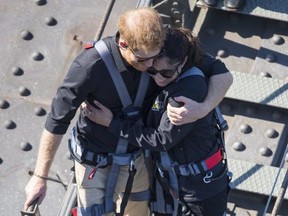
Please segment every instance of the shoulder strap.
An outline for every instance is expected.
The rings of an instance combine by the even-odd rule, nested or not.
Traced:
[[[132,104],[132,102],[124,82],[121,76],[109,51],[106,45],[103,40],[99,40],[101,41],[96,42],[94,46],[95,48],[98,52],[102,59],[105,63],[106,67],[107,67],[112,79],[114,83],[124,108]]]
[[[121,75],[117,69],[116,65],[108,49],[108,48],[103,40],[99,40],[101,41],[96,42],[94,46],[95,48],[98,52],[105,64],[112,78],[124,108],[125,108],[133,103],[129,95],[128,91],[122,78]],[[142,72],[139,86],[136,97],[134,102],[134,106],[141,107],[143,103],[147,89],[148,89],[149,80],[149,76],[146,72]]]
[[[186,77],[194,75],[198,75],[204,77],[205,77],[203,73],[199,68],[194,66],[194,67],[191,68],[179,76],[176,81],[178,81]]]
[[[145,72],[141,72],[141,77],[137,93],[134,103],[134,106],[137,107],[141,107],[142,105],[147,91],[150,78],[150,76]]]

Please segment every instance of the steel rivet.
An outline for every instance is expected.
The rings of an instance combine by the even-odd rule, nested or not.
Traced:
[[[282,37],[278,35],[274,35],[272,39],[272,42],[277,45],[281,45],[282,44],[285,42],[283,38]]]
[[[260,155],[268,157],[272,155],[273,151],[272,153],[272,150],[267,147],[261,147],[258,152],[259,152]]]
[[[53,26],[57,24],[57,20],[55,18],[51,17],[46,17],[45,19],[45,23],[49,26]]]
[[[275,138],[279,136],[279,133],[274,129],[267,129],[265,133],[266,137],[271,138]]]
[[[46,112],[42,107],[36,107],[34,110],[35,114],[38,116],[43,116],[47,113]]]
[[[6,129],[12,129],[16,128],[16,124],[11,120],[6,120],[4,124]]]
[[[225,58],[229,55],[227,55],[227,51],[223,49],[222,49],[217,52],[217,56],[222,57],[220,58]]]
[[[45,0],[34,0],[35,3],[40,6],[47,4],[47,1]]]
[[[27,96],[31,94],[30,90],[27,88],[23,86],[22,85],[19,89],[19,94],[22,96]]]
[[[23,69],[17,66],[13,67],[11,69],[12,74],[16,76],[20,76],[24,74],[24,73]]]
[[[179,3],[178,2],[174,2],[173,1],[172,6],[179,6]]]
[[[252,130],[251,126],[250,126],[247,124],[244,124],[240,125],[240,131],[245,134],[247,134],[252,132]]]
[[[270,73],[266,72],[261,72],[260,74],[261,76],[271,78],[272,76]]]
[[[246,146],[242,143],[243,142],[238,141],[234,142],[232,146],[234,150],[238,151],[242,151],[246,149]]]
[[[30,151],[32,149],[32,145],[30,143],[26,142],[21,142],[20,144],[20,148],[24,151]]]
[[[30,40],[33,39],[33,35],[30,31],[26,30],[23,30],[21,33],[21,35],[22,39],[26,40]]]
[[[38,61],[40,61],[44,59],[44,56],[39,52],[33,52],[32,56],[33,60]]]
[[[8,103],[9,102],[3,99],[0,99],[0,108],[5,109],[9,107],[11,105]]]
[[[276,58],[276,56],[272,54],[267,54],[265,59],[267,60],[265,61],[271,62],[275,62]]]

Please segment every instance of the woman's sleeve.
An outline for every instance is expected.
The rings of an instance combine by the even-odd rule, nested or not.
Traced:
[[[229,71],[224,63],[220,60],[215,58],[208,54],[204,55],[203,55],[202,59],[202,63],[201,66],[199,66],[205,75],[205,77],[209,79],[211,77],[215,75],[223,74],[229,72]]]

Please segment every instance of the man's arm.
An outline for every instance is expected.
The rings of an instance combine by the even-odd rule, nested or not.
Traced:
[[[176,125],[180,125],[193,122],[205,116],[220,103],[223,99],[230,86],[231,86],[233,81],[233,77],[231,73],[227,72],[210,77],[209,82],[209,86],[208,93],[205,99],[202,103],[197,103],[197,102],[182,96],[174,98],[176,101],[185,103],[182,107],[178,108],[168,105],[167,109],[167,113],[169,118],[172,123]]]
[[[48,131],[44,128],[43,134],[42,132],[40,143],[37,161],[34,173],[38,176],[33,175],[29,182],[28,183],[25,189],[26,193],[26,201],[24,205],[24,209],[26,210],[31,204],[35,199],[39,198],[38,203],[39,205],[42,202],[46,194],[47,188],[46,183],[46,179],[39,177],[40,176],[47,177],[55,155],[58,148],[62,139],[63,135],[59,135],[53,134]]]

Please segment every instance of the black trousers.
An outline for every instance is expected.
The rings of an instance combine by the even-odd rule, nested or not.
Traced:
[[[218,194],[208,199],[201,201],[186,203],[187,205],[187,209],[186,213],[181,211],[181,206],[179,206],[179,211],[178,215],[181,216],[221,216],[225,215],[227,206],[228,196],[228,192],[230,192],[226,189],[224,190]],[[171,214],[166,214],[154,213],[155,216],[171,216]]]

